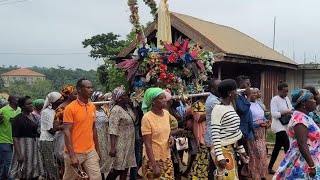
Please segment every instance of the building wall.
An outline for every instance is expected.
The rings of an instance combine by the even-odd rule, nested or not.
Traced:
[[[302,75],[302,79],[303,85],[304,86],[312,85],[313,86],[317,89],[320,89],[320,69],[316,69],[312,70],[298,70],[300,71]]]
[[[25,81],[29,84],[31,85],[35,83],[38,80],[43,80],[46,78],[42,76],[1,76],[1,78],[2,78],[4,82],[4,86],[6,87],[10,86],[10,84],[16,81]]]
[[[282,81],[286,81],[286,70],[281,68],[270,67],[266,67],[261,73],[261,90],[263,97],[264,104],[266,105],[267,109],[270,109],[270,103],[273,96],[277,95],[277,87],[279,82]]]
[[[313,86],[317,89],[320,89],[320,69],[298,69],[300,70],[296,70],[294,74],[294,82],[295,80],[294,87],[295,89],[300,88],[302,88],[309,85]]]

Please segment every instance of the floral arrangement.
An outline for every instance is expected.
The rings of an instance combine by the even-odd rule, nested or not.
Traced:
[[[151,11],[152,16],[153,14],[153,16],[155,20],[157,16],[157,5],[155,1],[156,0],[143,0],[146,5],[150,7]]]
[[[183,39],[179,38],[174,44],[164,43],[164,49],[152,48],[147,45],[137,49],[134,54],[132,59],[127,59],[116,66],[126,72],[127,80],[131,82],[136,92],[140,90],[137,94],[141,94],[141,90],[142,90],[151,86],[159,86],[165,88],[170,88],[175,95],[182,95],[188,93],[198,93],[203,92],[202,82],[207,80],[207,73],[212,71],[212,65],[214,61],[213,53],[208,51],[203,51],[198,44],[190,43],[188,39]]]
[[[179,38],[175,43],[162,42],[164,49],[159,49],[155,47],[150,47],[147,43],[139,20],[137,0],[128,0],[128,5],[131,11],[130,20],[131,23],[137,36],[138,46],[131,59],[126,59],[120,63],[117,64],[117,67],[123,70],[126,74],[128,82],[130,82],[135,92],[132,94],[131,99],[136,103],[140,103],[143,98],[144,90],[152,86],[156,86],[171,89],[172,94],[185,98],[188,93],[194,94],[203,92],[202,82],[207,80],[207,73],[212,73],[212,66],[214,62],[214,56],[212,52],[202,50],[199,44],[190,42],[188,39],[183,39]],[[151,8],[151,13],[156,20],[157,17],[157,6],[155,0],[143,0],[145,4]]]
[[[137,0],[128,0],[128,5],[130,9],[131,14],[130,15],[130,22],[133,26],[135,34],[136,33],[138,41],[140,42],[143,41],[145,45],[145,39],[143,33],[142,27],[140,23],[140,18],[138,12],[139,7],[138,6]],[[154,19],[156,19],[157,9],[157,5],[155,1],[153,0],[143,0],[145,4],[151,8],[151,14],[153,15]]]

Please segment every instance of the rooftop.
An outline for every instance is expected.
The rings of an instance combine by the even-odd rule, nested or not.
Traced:
[[[245,34],[233,28],[226,26],[217,24],[190,16],[182,14],[176,13],[171,13],[171,15],[175,16],[193,28],[193,29],[201,34],[223,51],[228,54],[240,55],[245,56],[256,58],[276,61],[284,63],[292,64],[296,65],[296,63],[292,60],[269,47],[256,40]]]
[[[0,74],[0,76],[33,76],[42,77],[46,76],[42,74],[31,70],[26,68],[19,68],[21,69],[12,70],[8,72],[2,73],[4,74]]]

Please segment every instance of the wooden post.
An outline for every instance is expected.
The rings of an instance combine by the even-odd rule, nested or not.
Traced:
[[[219,65],[218,70],[218,79],[221,80],[221,66],[223,65]]]

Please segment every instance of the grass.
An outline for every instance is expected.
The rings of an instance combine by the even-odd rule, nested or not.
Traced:
[[[266,141],[271,143],[275,143],[275,134],[270,130],[272,129],[268,129],[266,135]]]

